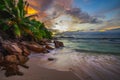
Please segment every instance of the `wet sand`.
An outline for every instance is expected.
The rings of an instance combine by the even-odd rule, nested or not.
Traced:
[[[78,80],[80,79],[73,74],[74,73],[69,72],[65,72],[53,70],[48,69],[44,68],[41,68],[41,67],[37,65],[37,60],[33,58],[32,58],[27,62],[27,66],[28,64],[30,68],[28,69],[20,68],[20,71],[24,72],[24,75],[23,76],[19,76],[5,77],[4,72],[5,71],[1,71],[0,74],[0,80]]]
[[[74,51],[68,50],[63,51],[61,50],[56,50],[54,54],[54,52],[52,52],[49,54],[42,55],[40,54],[35,54],[30,56],[30,59],[27,64],[30,68],[29,69],[19,68],[21,69],[20,71],[24,72],[24,76],[15,76],[7,78],[5,77],[4,72],[0,72],[0,80],[120,80],[120,56],[100,54],[94,54],[78,53]],[[52,58],[55,60],[51,61],[48,61],[48,58]]]

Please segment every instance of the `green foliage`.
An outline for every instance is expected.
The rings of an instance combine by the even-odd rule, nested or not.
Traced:
[[[43,38],[51,38],[51,34],[52,36],[51,32],[46,29],[43,23],[40,22],[35,20],[31,20],[31,17],[36,16],[34,15],[26,16],[27,12],[25,11],[25,7],[27,11],[29,5],[25,0],[25,2],[22,0],[18,0],[18,2],[15,1],[17,0],[0,0],[0,28],[1,26],[2,30],[6,31],[9,30],[15,34],[13,35],[17,38],[21,38],[23,36],[27,35],[31,36],[34,40],[39,40]]]

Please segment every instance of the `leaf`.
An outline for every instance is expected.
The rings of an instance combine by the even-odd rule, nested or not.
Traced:
[[[9,29],[9,26],[5,25],[4,24],[3,29],[5,31]]]
[[[19,26],[16,24],[14,24],[14,32],[16,36],[20,38],[21,36],[21,32]]]
[[[15,1],[17,0],[0,0],[0,25],[4,25],[4,30],[8,30],[10,29],[11,32],[12,30],[17,37],[21,37],[21,35],[29,35],[35,39],[35,40],[39,40],[43,38],[49,38],[51,37],[51,33],[46,29],[44,24],[40,22],[35,20],[36,19],[32,19],[30,18],[35,16],[37,15],[24,16],[27,14],[25,10],[27,10],[28,6],[29,8],[29,3],[28,5],[27,1],[22,0],[18,0],[17,4]],[[13,22],[11,26],[10,24],[11,28],[10,27],[9,29],[9,24],[6,24],[6,21],[11,21]]]

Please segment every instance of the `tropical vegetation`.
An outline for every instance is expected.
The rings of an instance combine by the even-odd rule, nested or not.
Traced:
[[[29,3],[27,1],[21,0],[15,1],[17,0],[0,0],[0,29],[1,31],[7,33],[5,34],[9,35],[10,38],[20,39],[24,37],[31,37],[32,39],[37,41],[41,39],[46,38],[50,39],[52,34],[45,26],[44,23],[39,22],[32,18],[33,16],[37,16],[35,14],[33,15],[25,16],[27,15],[27,11],[29,6]]]

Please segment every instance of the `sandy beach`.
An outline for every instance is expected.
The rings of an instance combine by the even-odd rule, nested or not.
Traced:
[[[25,74],[23,76],[19,76],[5,77],[4,72],[5,71],[1,71],[0,74],[0,80],[78,80],[80,79],[76,77],[73,73],[69,72],[65,72],[53,70],[48,69],[40,67],[41,66],[38,66],[35,58],[30,58],[30,59],[27,63],[27,64],[29,67],[29,69],[20,68],[21,70],[19,71],[21,71]]]
[[[4,72],[5,71],[1,71],[0,74],[0,80],[120,80],[119,73],[120,75],[120,57],[118,56],[113,55],[97,54],[87,54],[80,52],[76,52],[72,50],[68,49],[62,49],[64,50],[58,49],[59,50],[55,50],[48,54],[42,55],[44,54],[34,54],[28,57],[31,59],[27,62],[27,64],[29,67],[29,69],[25,69],[21,67],[20,66],[20,71],[24,73],[24,75],[23,76],[19,76],[5,77]],[[47,59],[53,59],[55,60],[50,61]]]

